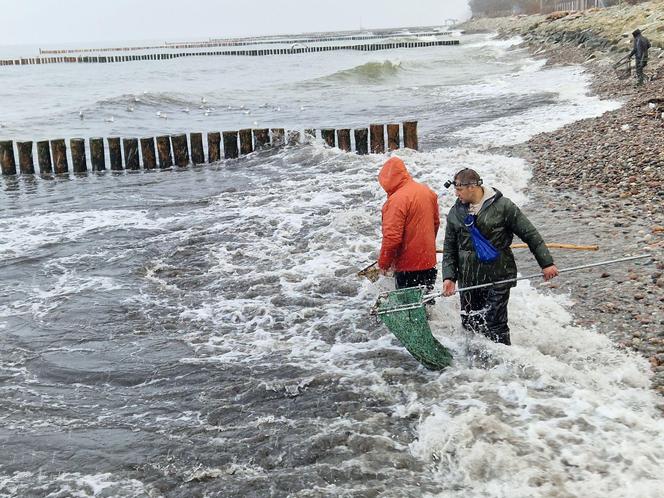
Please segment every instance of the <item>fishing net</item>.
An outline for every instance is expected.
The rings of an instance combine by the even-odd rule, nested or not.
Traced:
[[[394,291],[383,294],[379,297],[375,308],[377,315],[380,319],[417,361],[430,370],[442,370],[451,364],[452,356],[448,350],[438,342],[432,334],[429,326],[422,298],[424,287],[414,287]]]
[[[631,77],[631,65],[629,60],[624,63],[620,63],[613,66],[617,78],[621,80],[627,79]]]

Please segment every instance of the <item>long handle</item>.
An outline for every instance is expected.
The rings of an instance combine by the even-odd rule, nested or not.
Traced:
[[[641,255],[600,262],[568,268],[558,270],[559,273],[565,273],[594,267],[603,266],[640,259],[649,258],[653,256],[649,254]],[[456,289],[455,293],[463,292],[467,291],[496,286],[508,283],[518,282],[517,281],[530,279],[543,276],[539,273],[530,275],[483,284]],[[442,292],[423,296],[422,301],[423,303],[442,296]]]
[[[599,245],[581,245],[561,243],[545,243],[547,248],[565,249],[576,250],[582,250],[595,251],[599,250]],[[358,272],[358,276],[363,276],[370,269],[377,264],[377,261],[374,261]],[[528,248],[527,244],[521,243],[515,243],[510,246],[511,249],[519,249]],[[442,249],[436,249],[436,253],[441,254],[444,252]]]

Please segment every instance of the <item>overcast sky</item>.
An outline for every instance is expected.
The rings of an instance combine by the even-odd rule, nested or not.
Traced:
[[[48,46],[71,42],[93,42],[119,40],[153,40],[168,41],[217,37],[357,29],[361,26],[368,28],[440,25],[448,18],[464,19],[470,16],[466,0],[276,0],[67,0],[0,0],[0,45],[26,44]]]

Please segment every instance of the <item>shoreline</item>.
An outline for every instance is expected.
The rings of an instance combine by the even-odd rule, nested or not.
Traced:
[[[539,32],[543,16],[523,16],[514,18],[482,19],[465,23],[472,30],[492,30],[503,37],[520,35],[525,39],[520,48],[527,48],[533,57],[547,60],[546,65],[580,65],[591,78],[590,91],[601,98],[621,101],[623,105],[598,117],[576,121],[553,132],[540,133],[519,146],[501,148],[500,153],[525,159],[531,167],[533,175],[529,185],[531,199],[525,207],[533,223],[550,236],[561,237],[556,242],[600,245],[600,251],[593,254],[559,251],[553,254],[559,267],[570,266],[593,259],[598,261],[645,253],[653,254],[654,264],[632,264],[613,266],[591,272],[569,274],[546,285],[554,292],[568,294],[575,304],[570,310],[576,324],[595,329],[615,341],[618,347],[631,350],[645,357],[653,371],[652,388],[664,397],[664,227],[664,151],[657,145],[664,143],[664,120],[647,101],[664,96],[664,54],[653,50],[645,73],[654,74],[655,79],[636,89],[633,79],[619,80],[611,64],[629,51],[617,52],[615,46],[577,43],[580,37],[588,37],[587,33],[565,34],[565,41],[547,31],[547,40]],[[516,259],[521,266],[531,265],[527,255]],[[659,408],[664,410],[664,398]]]

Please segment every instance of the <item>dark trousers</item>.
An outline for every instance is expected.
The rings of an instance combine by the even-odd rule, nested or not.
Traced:
[[[463,292],[460,295],[462,314],[461,312],[462,326],[467,330],[483,334],[494,342],[511,345],[510,332],[508,325],[508,312],[507,308],[511,289],[509,286],[499,286]]]
[[[420,286],[426,286],[428,291],[431,291],[434,287],[437,274],[437,269],[435,268],[426,270],[405,272],[395,272],[395,285],[397,289]]]
[[[637,84],[642,85],[644,81],[644,67],[647,64],[637,59],[636,62],[636,68]]]

